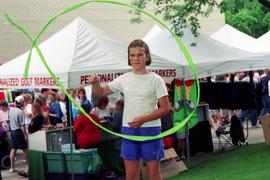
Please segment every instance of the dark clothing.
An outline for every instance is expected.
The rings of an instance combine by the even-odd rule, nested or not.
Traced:
[[[270,79],[268,75],[263,77],[262,77],[260,82],[261,84],[261,95],[268,95],[268,90],[269,92],[268,87],[268,83],[269,79]]]
[[[90,109],[92,109],[92,105],[89,100],[85,98],[84,100],[80,100],[80,104],[83,105],[83,104],[88,105]]]
[[[50,116],[50,121],[51,125],[56,125],[58,123],[63,123],[61,118],[63,117],[63,114],[59,103],[56,99],[55,101],[51,102],[49,109],[49,113],[51,114],[55,114],[56,116],[57,117]]]
[[[113,116],[113,118],[112,127],[114,132],[121,133],[122,126],[123,112],[122,110],[121,112],[114,113],[116,114]]]
[[[31,121],[28,128],[28,132],[31,134],[37,131],[41,130],[42,124],[43,126],[44,118],[42,115],[37,115],[39,116],[34,117]]]
[[[11,148],[14,149],[27,149],[27,144],[25,140],[24,135],[21,129],[16,129],[18,130],[13,130],[9,131],[11,132]]]
[[[245,142],[245,138],[242,125],[239,119],[236,115],[233,115],[231,118],[230,135],[230,136],[232,139],[233,144],[237,146],[239,142],[245,143],[243,142]]]

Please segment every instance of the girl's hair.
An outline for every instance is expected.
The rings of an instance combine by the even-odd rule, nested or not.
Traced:
[[[32,104],[32,108],[33,107],[36,109],[37,113],[36,115],[38,115],[42,114],[42,107],[40,103],[39,102],[35,102]]]
[[[1,100],[0,103],[0,107],[8,107],[8,105],[7,101],[3,100]]]
[[[146,65],[150,65],[151,63],[151,58],[150,51],[148,46],[144,41],[139,39],[136,39],[134,40],[129,44],[128,49],[128,65],[131,65],[130,60],[130,48],[140,47],[144,48],[146,56],[148,60],[147,59]]]
[[[97,107],[99,108],[104,104],[108,105],[109,101],[108,97],[106,96],[102,96],[104,97],[100,97],[97,103]]]
[[[85,95],[86,95],[86,93],[85,89],[82,88],[78,90],[78,96],[79,98],[79,94],[82,93]]]
[[[121,99],[120,99],[116,101],[115,106],[116,107],[118,107],[120,111],[123,111],[124,107],[124,101]]]

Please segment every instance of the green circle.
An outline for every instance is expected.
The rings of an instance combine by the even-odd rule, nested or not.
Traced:
[[[35,38],[32,38],[29,34],[26,29],[17,23],[14,22],[11,17],[7,14],[5,15],[7,19],[11,24],[15,26],[25,34],[26,34],[32,43],[25,70],[25,77],[27,77],[29,68],[32,50],[35,47],[40,57],[42,62],[50,74],[57,84],[61,89],[68,97],[73,104],[86,116],[87,116],[90,121],[103,130],[111,134],[124,138],[131,140],[140,141],[150,140],[164,137],[174,133],[185,125],[189,120],[195,111],[199,103],[200,90],[199,89],[199,82],[196,69],[193,63],[190,55],[185,47],[174,32],[169,29],[164,23],[155,16],[133,5],[127,3],[114,0],[91,0],[85,1],[71,6],[55,16],[48,20],[47,22]],[[195,76],[198,96],[194,110],[180,123],[172,128],[156,136],[135,136],[127,135],[116,133],[105,128],[94,121],[68,93],[64,85],[59,81],[55,75],[51,70],[47,64],[43,55],[41,51],[36,43],[37,41],[47,28],[59,17],[81,7],[86,5],[91,2],[115,4],[116,5],[125,6],[138,11],[151,18],[157,23],[164,28],[169,31],[176,41],[178,45],[181,49],[191,68]]]

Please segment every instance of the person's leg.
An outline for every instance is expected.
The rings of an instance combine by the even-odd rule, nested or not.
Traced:
[[[125,167],[126,179],[127,180],[139,180],[140,178],[140,160],[124,160]]]
[[[162,178],[161,179],[160,166],[160,160],[149,160],[151,161],[146,161],[146,165],[148,177],[148,180],[161,180]]]
[[[257,124],[257,118],[258,114],[256,109],[250,109],[249,117],[250,116],[249,118],[251,122],[252,126],[256,126]]]
[[[23,159],[26,160],[26,163],[28,158],[27,155],[27,149],[23,149]]]
[[[183,139],[179,139],[178,141],[179,151],[180,159],[183,159],[181,160],[185,159],[185,140]]]
[[[14,161],[15,163],[16,149],[11,149],[10,153],[9,157],[10,155],[10,166],[11,168],[9,169],[14,170],[15,169],[15,165]]]
[[[268,103],[268,99],[266,95],[262,95],[264,96],[261,96],[262,109],[261,112],[259,116],[265,116],[263,115],[267,114],[268,108],[267,109]]]

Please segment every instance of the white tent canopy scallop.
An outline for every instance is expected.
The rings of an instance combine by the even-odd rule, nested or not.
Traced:
[[[48,65],[56,75],[66,88],[75,88],[87,85],[89,84],[89,76],[94,74],[99,76],[102,83],[106,83],[114,79],[123,73],[130,71],[131,67],[128,65],[127,50],[128,44],[91,25],[81,18],[76,18],[75,20],[39,45],[42,52]],[[0,66],[0,88],[14,88],[18,89],[23,88],[57,88],[57,86],[43,65],[35,49],[33,49],[28,79],[24,79],[23,76],[25,66],[29,51],[10,61]],[[169,60],[153,55],[152,56],[152,63],[149,68],[159,74],[166,79],[170,80],[180,75],[179,69],[177,64]]]

